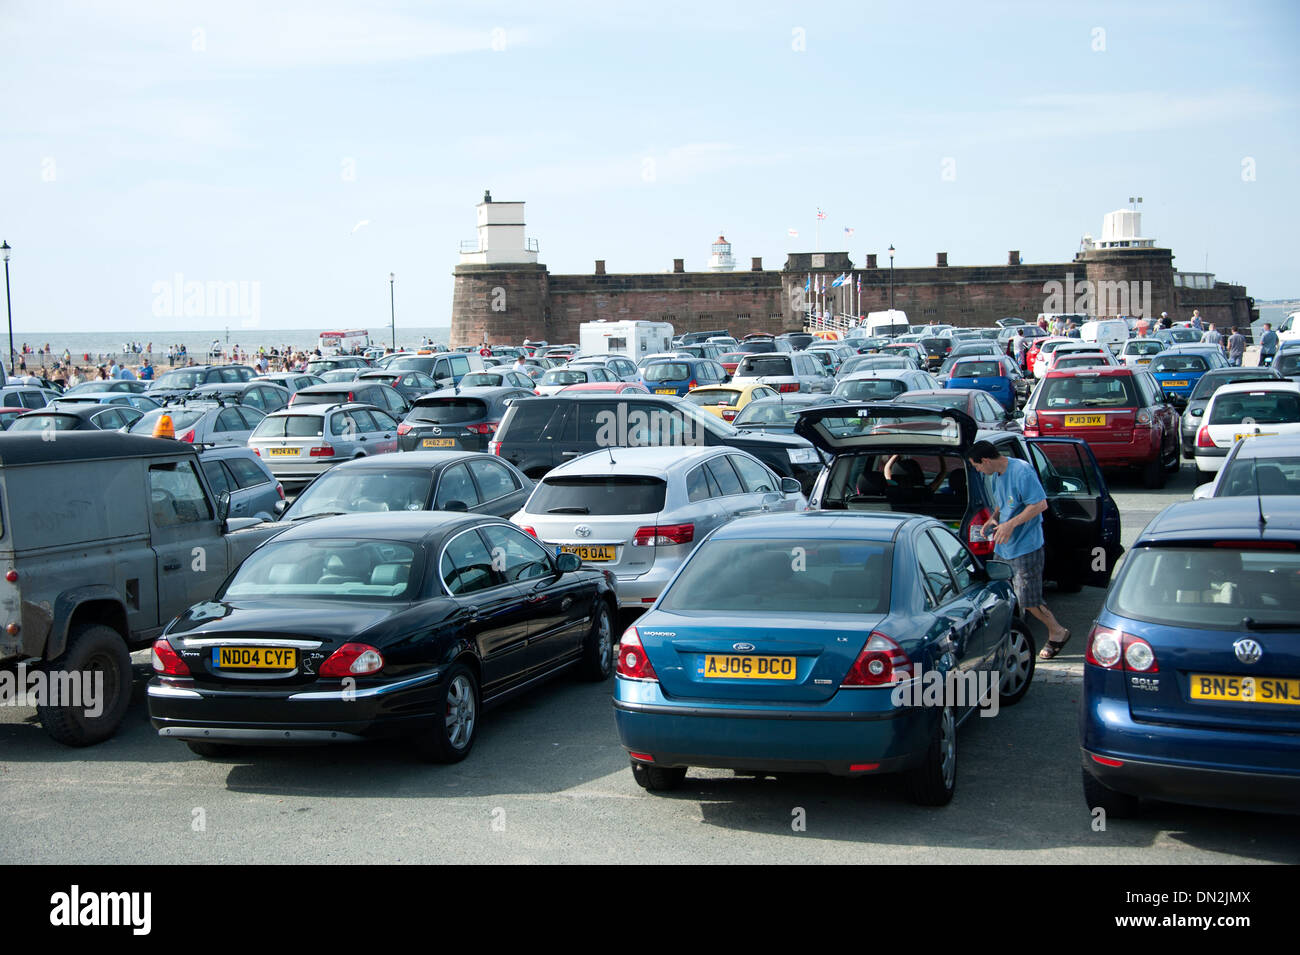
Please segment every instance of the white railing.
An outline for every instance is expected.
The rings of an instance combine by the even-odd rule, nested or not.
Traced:
[[[824,317],[809,313],[806,318],[804,328],[805,332],[814,333],[821,331],[832,331],[837,332],[842,336],[850,329],[858,327],[858,321],[854,316],[847,314],[840,314]]]

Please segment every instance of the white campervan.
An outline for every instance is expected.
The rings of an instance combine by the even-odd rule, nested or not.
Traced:
[[[1106,345],[1110,350],[1112,354],[1117,354],[1129,337],[1129,330],[1127,321],[1123,319],[1100,319],[1085,322],[1080,329],[1080,340],[1086,342],[1091,342]]]
[[[674,330],[670,323],[634,320],[614,321],[601,320],[579,324],[579,353],[583,355],[623,355],[636,362],[653,353],[670,351]]]
[[[909,325],[905,311],[895,309],[868,313],[865,322],[865,328],[867,337],[884,336],[894,337],[909,333]]]

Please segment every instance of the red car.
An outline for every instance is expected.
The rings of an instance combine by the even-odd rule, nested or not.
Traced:
[[[1179,414],[1166,400],[1151,373],[1142,368],[1098,367],[1049,372],[1024,408],[1024,433],[1026,437],[1071,437],[1084,439],[1102,467],[1140,467],[1145,487],[1154,489],[1164,485],[1167,473],[1176,472],[1181,465]]]
[[[739,363],[750,353],[744,352],[727,352],[720,355],[718,360],[723,366],[729,376],[734,375]]]
[[[626,382],[612,382],[589,382],[570,385],[560,389],[561,392],[606,393],[621,394],[627,392],[648,393],[647,389],[638,383]]]

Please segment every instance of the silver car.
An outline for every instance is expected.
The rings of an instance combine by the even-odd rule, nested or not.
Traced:
[[[560,465],[545,476],[512,521],[558,551],[574,553],[590,566],[609,570],[615,575],[620,608],[643,608],[651,605],[699,540],[719,526],[741,516],[806,509],[806,501],[795,478],[781,479],[748,452],[722,447],[643,447],[596,451]]]
[[[398,450],[397,421],[385,411],[372,405],[356,403],[329,405],[294,405],[266,416],[246,442],[266,463],[277,479],[286,484],[303,485],[338,462]]]
[[[265,415],[256,409],[236,404],[222,405],[214,402],[196,401],[168,405],[145,414],[131,426],[130,432],[134,434],[153,435],[163,415],[170,417],[175,439],[192,443],[243,446]]]
[[[760,383],[765,384],[780,392],[830,393],[835,386],[835,378],[816,358],[804,352],[751,354],[740,361],[730,383],[737,386]]]

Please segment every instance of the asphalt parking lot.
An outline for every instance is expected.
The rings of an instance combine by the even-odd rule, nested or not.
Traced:
[[[991,719],[968,719],[959,738],[957,795],[946,809],[921,809],[908,803],[893,778],[848,780],[824,777],[740,778],[727,771],[692,771],[683,789],[668,796],[648,795],[634,783],[615,731],[609,684],[591,685],[563,679],[487,715],[472,756],[453,767],[424,764],[398,742],[324,748],[248,749],[221,760],[202,760],[178,742],[158,739],[149,725],[143,693],[148,654],[138,654],[136,694],[121,733],[101,745],[77,751],[48,740],[29,707],[0,707],[0,789],[6,823],[0,828],[0,863],[720,862],[1199,863],[1300,861],[1300,818],[1156,805],[1139,821],[1109,820],[1099,832],[1082,796],[1075,720],[1084,640],[1103,595],[1097,588],[1066,596],[1048,588],[1045,598],[1074,636],[1058,659],[1041,665],[1026,700]],[[1110,475],[1128,547],[1145,523],[1167,504],[1190,497],[1196,483],[1187,463],[1162,491],[1143,491],[1136,475]]]

